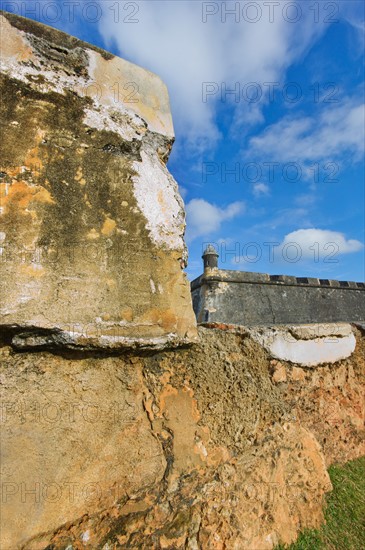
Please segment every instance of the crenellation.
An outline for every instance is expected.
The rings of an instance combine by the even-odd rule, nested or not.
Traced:
[[[296,277],[294,276],[283,275],[281,276],[284,283],[287,284],[291,285],[296,284]]]
[[[319,286],[319,279],[314,277],[309,277],[307,278],[308,284],[308,285],[317,286]]]
[[[355,288],[356,290],[357,286],[357,283],[353,281],[348,281],[348,287],[351,288]]]
[[[313,277],[303,277],[225,270],[215,267],[211,270],[209,267],[204,270],[204,274],[191,283],[194,309],[198,323],[219,323],[239,325],[299,324],[306,323],[361,322],[365,319],[365,284],[361,282],[340,281]],[[225,282],[224,291],[218,284]]]

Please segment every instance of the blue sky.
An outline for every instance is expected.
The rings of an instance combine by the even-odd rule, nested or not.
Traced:
[[[356,0],[336,1],[263,1],[203,2],[199,0],[131,1],[46,0],[34,2],[0,1],[2,8],[46,23],[106,49],[154,72],[163,78],[169,88],[176,138],[168,166],[180,187],[187,209],[188,276],[192,279],[202,273],[201,251],[208,242],[214,243],[220,255],[220,268],[364,281],[364,35],[364,2]]]

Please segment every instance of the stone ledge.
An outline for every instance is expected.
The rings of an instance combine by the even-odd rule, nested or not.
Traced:
[[[365,283],[361,282],[331,280],[308,277],[299,277],[283,275],[271,275],[263,273],[248,272],[231,270],[225,270],[214,268],[208,270],[202,275],[191,282],[191,290],[195,290],[205,284],[209,284],[213,282],[238,283],[246,283],[285,286],[295,286],[329,288],[340,288],[343,290],[365,290]]]

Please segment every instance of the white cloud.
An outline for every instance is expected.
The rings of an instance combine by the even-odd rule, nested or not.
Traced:
[[[244,211],[244,202],[234,202],[230,204],[225,208],[220,208],[215,205],[208,202],[203,199],[193,199],[186,205],[187,225],[187,233],[186,237],[189,242],[200,236],[207,236],[220,230],[221,224],[225,221],[233,219]]]
[[[286,163],[292,162],[306,166],[317,161],[333,161],[341,159],[342,155],[349,153],[354,160],[363,158],[365,145],[365,105],[358,99],[348,99],[334,106],[329,107],[317,116],[309,117],[300,117],[286,116],[278,122],[268,127],[262,134],[251,139],[246,154],[249,158],[264,156],[267,160],[273,159],[277,162]],[[313,177],[313,172],[309,171],[307,177]]]
[[[103,0],[100,4],[103,9],[103,16],[98,26],[108,48],[116,42],[122,56],[156,73],[163,78],[169,88],[175,125],[179,136],[186,138],[186,142],[194,145],[197,152],[212,146],[220,137],[216,119],[217,111],[221,96],[222,82],[230,89],[239,83],[241,89],[250,82],[258,83],[265,95],[270,91],[264,87],[264,83],[281,81],[286,69],[295,61],[299,60],[329,25],[321,21],[313,25],[313,10],[308,9],[308,2],[299,2],[302,12],[299,22],[291,23],[285,20],[285,16],[293,17],[292,13],[283,14],[282,6],[276,7],[273,21],[271,23],[268,3],[256,3],[262,11],[257,21],[253,22],[254,12],[247,13],[246,21],[242,13],[246,2],[212,2],[219,12],[202,22],[202,8],[208,3],[187,0],[169,1],[138,2],[139,11],[133,18],[139,21],[135,23],[124,22],[128,13],[120,9],[118,22],[115,16],[117,2]],[[265,103],[249,104],[241,101],[236,108],[238,119],[244,106],[245,116],[241,123],[253,123],[262,119],[260,111]],[[216,82],[218,91],[205,102],[201,99],[203,82]],[[238,4],[238,16],[228,15],[222,23],[222,9],[233,9]],[[231,103],[234,97],[228,96]]]
[[[255,183],[253,187],[253,192],[256,198],[257,197],[266,196],[270,194],[270,190],[269,186],[263,183]]]
[[[308,258],[322,258],[335,259],[337,255],[357,252],[363,249],[363,245],[360,241],[353,239],[347,239],[343,233],[337,231],[317,229],[300,229],[286,235],[279,248],[286,253],[288,256],[296,256],[295,247],[300,252],[303,259]],[[292,246],[288,243],[293,243],[297,246]]]

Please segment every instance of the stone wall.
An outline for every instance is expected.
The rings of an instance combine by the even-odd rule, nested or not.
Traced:
[[[365,284],[352,282],[302,277],[272,276],[266,274],[225,270],[207,268],[203,274],[191,283],[194,310],[199,323],[220,323],[242,325],[258,325],[348,322],[361,322],[365,320]]]
[[[196,338],[196,323],[192,308],[188,282],[182,270],[186,262],[186,249],[183,237],[185,226],[184,206],[176,183],[165,167],[174,139],[167,89],[159,77],[141,68],[49,27],[4,12],[0,17],[1,85],[0,152],[1,157],[0,276],[2,280],[0,302],[0,325],[18,348],[42,347],[96,349],[132,347],[159,348],[191,342]]]
[[[363,454],[364,335],[361,328],[347,324],[298,326],[242,327],[215,325],[197,330],[188,285],[182,270],[186,262],[183,203],[165,164],[174,138],[166,88],[157,76],[67,35],[19,17],[3,13],[1,22],[1,265],[2,288],[0,318],[1,446],[2,458],[0,547],[5,550],[113,550],[124,548],[211,550],[270,550],[279,542],[290,543],[304,527],[318,527],[323,520],[323,496],[332,489],[326,467],[334,461],[348,460]],[[214,296],[225,296],[218,318],[226,312],[230,323],[242,324],[241,311],[232,319],[233,302],[245,304],[265,322],[273,304],[253,295],[262,287],[292,302],[293,323],[314,314],[312,297],[301,305],[299,296],[326,291],[353,301],[353,317],[360,315],[361,286],[338,287],[287,281],[257,281],[249,302],[231,292],[232,287],[247,288],[255,282],[229,281],[245,275],[216,271],[220,279],[196,285],[194,300],[205,309],[208,285],[217,286],[208,314],[214,313]],[[339,301],[330,298],[327,312]],[[129,93],[115,98],[116,90]]]
[[[313,333],[322,334],[322,346],[342,350],[342,359],[310,366],[292,362],[270,351],[271,329],[199,328],[199,342],[188,349],[171,350],[145,355],[103,356],[68,351],[59,356],[46,351],[18,353],[3,343],[0,352],[2,395],[1,440],[2,455],[2,480],[1,548],[5,550],[25,549],[82,550],[129,548],[178,549],[271,549],[280,541],[291,543],[301,529],[319,526],[323,519],[323,495],[332,488],[326,469],[332,462],[349,460],[364,453],[364,334],[351,326],[329,327],[312,326]],[[297,330],[297,340],[311,341],[313,337],[305,326]],[[351,336],[356,344],[344,353],[340,341]],[[337,332],[339,344],[329,335]]]

